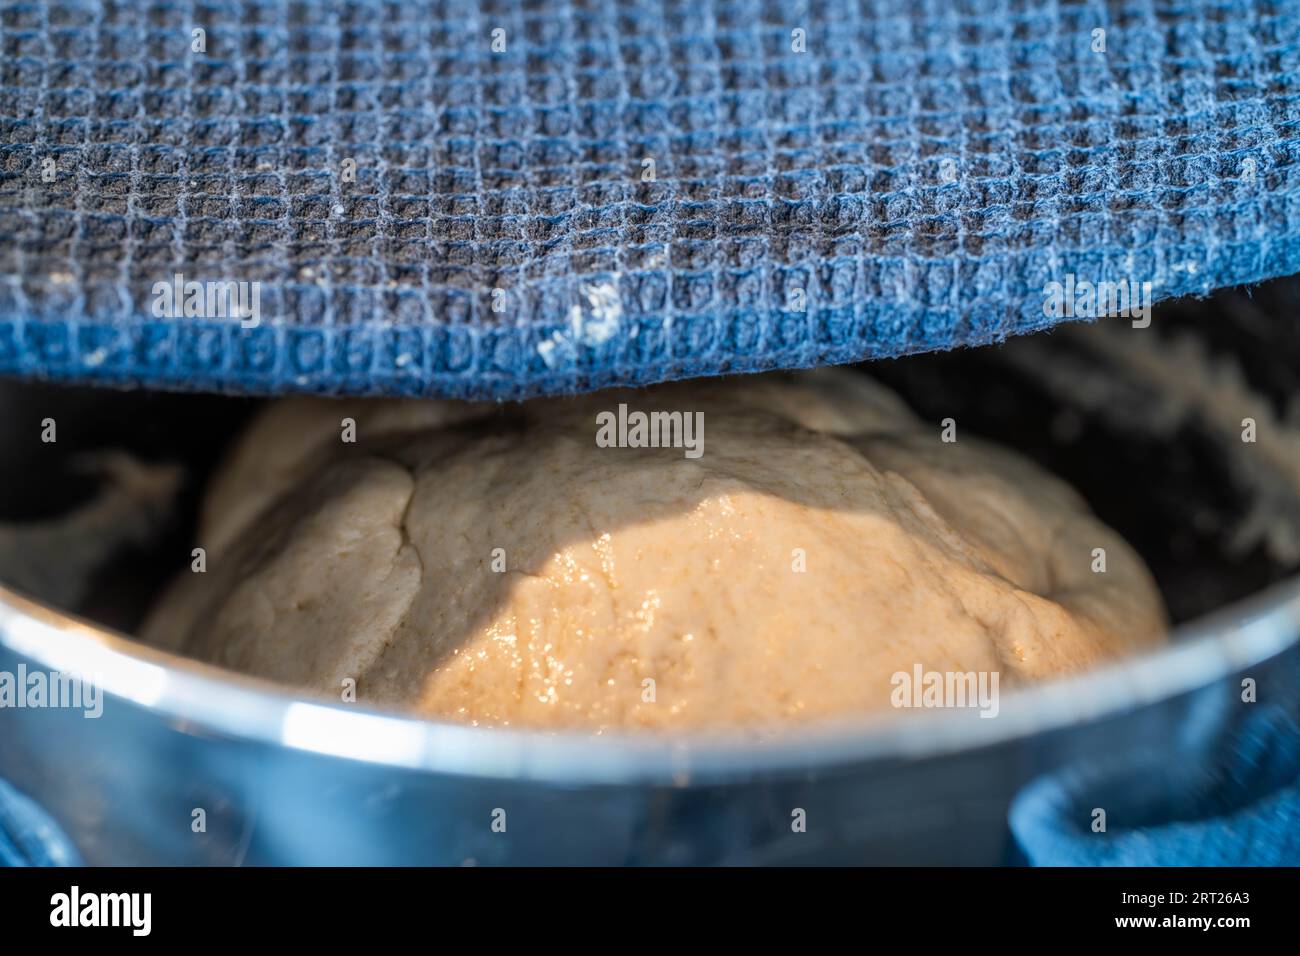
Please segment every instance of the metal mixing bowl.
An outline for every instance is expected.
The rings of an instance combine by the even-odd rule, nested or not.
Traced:
[[[69,669],[94,673],[108,694],[99,720],[65,709],[0,712],[0,773],[45,805],[91,863],[497,864],[510,863],[995,863],[1008,859],[1007,806],[1017,789],[1037,774],[1071,761],[1111,760],[1126,750],[1165,746],[1196,713],[1230,713],[1243,675],[1266,687],[1293,678],[1300,658],[1300,587],[1290,586],[1250,601],[1194,628],[1161,652],[1071,680],[1005,696],[995,721],[960,712],[910,714],[867,727],[758,743],[539,735],[442,725],[297,698],[269,685],[154,651],[5,592],[0,594],[0,668]],[[792,833],[792,812],[806,812],[807,832]],[[191,830],[196,807],[206,812],[206,833]],[[498,809],[506,812],[504,834],[491,827]]]
[[[1300,588],[1284,530],[1300,524],[1300,487],[1272,469],[1233,459],[1256,450],[1226,441],[1215,409],[1178,402],[1157,415],[1177,336],[1194,332],[1211,357],[1232,354],[1256,391],[1275,406],[1294,393],[1295,354],[1222,297],[1212,305],[1166,308],[1153,369],[1120,361],[1089,332],[1052,335],[998,349],[904,360],[871,368],[929,416],[956,409],[973,430],[1012,444],[1065,475],[1149,561],[1179,627],[1167,648],[1077,677],[1003,695],[998,719],[982,720],[973,711],[909,712],[762,741],[699,736],[622,738],[523,733],[438,724],[295,696],[281,688],[147,648],[102,624],[131,628],[148,595],[175,564],[184,532],[169,533],[98,570],[75,604],[99,624],[0,587],[0,671],[69,671],[93,675],[106,696],[98,720],[73,709],[0,709],[0,775],[47,807],[90,863],[500,864],[505,863],[999,863],[1017,859],[1005,820],[1013,794],[1035,776],[1077,761],[1096,764],[1175,745],[1189,724],[1213,720],[1230,729],[1244,676],[1275,692],[1292,693],[1300,657]],[[248,407],[234,400],[86,393],[9,385],[5,428],[59,402],[122,422],[142,402],[147,420],[175,417],[176,433],[147,439],[129,428],[130,440],[175,452],[179,433],[193,434],[197,401],[214,436],[228,436]],[[37,480],[37,463],[16,453],[4,466],[1,517],[13,522],[59,512],[57,499],[85,498],[75,483]],[[221,443],[197,442],[186,460],[202,474]],[[1263,507],[1277,526],[1242,533],[1241,524]],[[182,528],[192,512],[192,485],[177,518]],[[806,813],[806,833],[791,829],[796,810]]]

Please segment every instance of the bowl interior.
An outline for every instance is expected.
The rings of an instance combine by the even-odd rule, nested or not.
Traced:
[[[1180,300],[1158,306],[1150,328],[1134,328],[1125,319],[1079,324],[994,347],[916,356],[859,367],[897,390],[926,419],[955,418],[961,428],[1020,451],[1076,486],[1099,516],[1128,539],[1151,567],[1175,623],[1189,622],[1296,574],[1300,553],[1300,330],[1279,319],[1300,304],[1300,282],[1280,279],[1252,292],[1228,290],[1204,301]],[[165,580],[186,565],[201,487],[225,447],[263,399],[66,387],[35,382],[0,381],[0,437],[7,452],[0,460],[0,583],[119,631],[132,633]],[[110,460],[121,452],[149,468],[177,465],[178,482],[143,505],[120,508],[115,531],[100,512],[86,519],[109,485],[122,479]],[[1244,419],[1254,419],[1257,441],[1242,441]],[[47,419],[57,423],[57,441],[40,440]],[[97,537],[97,547],[69,548],[69,541]]]

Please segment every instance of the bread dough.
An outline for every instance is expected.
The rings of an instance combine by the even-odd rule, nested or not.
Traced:
[[[945,444],[938,424],[918,421],[896,396],[855,372],[822,372],[734,378],[501,406],[432,402],[291,400],[272,405],[238,445],[211,489],[198,541],[209,549],[206,574],[183,574],[146,623],[145,639],[215,663],[337,698],[351,678],[359,703],[481,725],[595,730],[763,728],[887,709],[896,672],[998,672],[1002,688],[1086,668],[1164,639],[1162,605],[1146,568],[1123,540],[1095,519],[1072,489],[1021,458],[964,434]],[[704,455],[688,459],[681,448],[597,447],[596,416],[623,403],[633,410],[703,412]],[[344,416],[356,421],[356,443],[339,440]],[[1106,573],[1093,572],[1096,548],[1105,549]]]

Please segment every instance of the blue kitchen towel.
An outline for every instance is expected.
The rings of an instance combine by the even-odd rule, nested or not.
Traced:
[[[1037,865],[1102,866],[1300,866],[1300,678],[1300,655],[1292,651],[1271,684],[1277,693],[1274,702],[1244,703],[1232,685],[1219,694],[1202,694],[1191,718],[1160,752],[1132,753],[1116,740],[1116,759],[1072,766],[1034,781],[1017,796],[1010,813],[1011,828],[1030,863]],[[1097,810],[1105,810],[1105,832],[1093,830]]]
[[[0,779],[0,866],[50,866],[77,865],[80,861],[76,851],[56,824],[33,802]]]
[[[1300,0],[555,0],[521,4],[508,0],[161,0],[149,3],[0,1],[0,372],[88,382],[263,393],[294,391],[516,397],[727,372],[809,366],[985,343],[1099,312],[1140,313],[1151,300],[1300,272]]]

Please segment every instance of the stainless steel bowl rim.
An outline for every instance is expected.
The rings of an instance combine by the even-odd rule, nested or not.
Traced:
[[[798,728],[765,738],[743,738],[733,734],[628,734],[546,733],[451,724],[304,697],[281,686],[158,650],[0,587],[0,644],[42,669],[83,676],[111,696],[144,708],[172,722],[177,731],[250,740],[359,761],[447,774],[581,785],[670,783],[682,786],[751,776],[756,772],[797,772],[872,759],[915,759],[990,745],[1112,715],[1185,693],[1253,666],[1300,642],[1300,579],[1293,579],[1178,630],[1166,647],[1076,676],[1003,694],[997,719],[981,719],[974,710],[898,711],[876,718]]]

